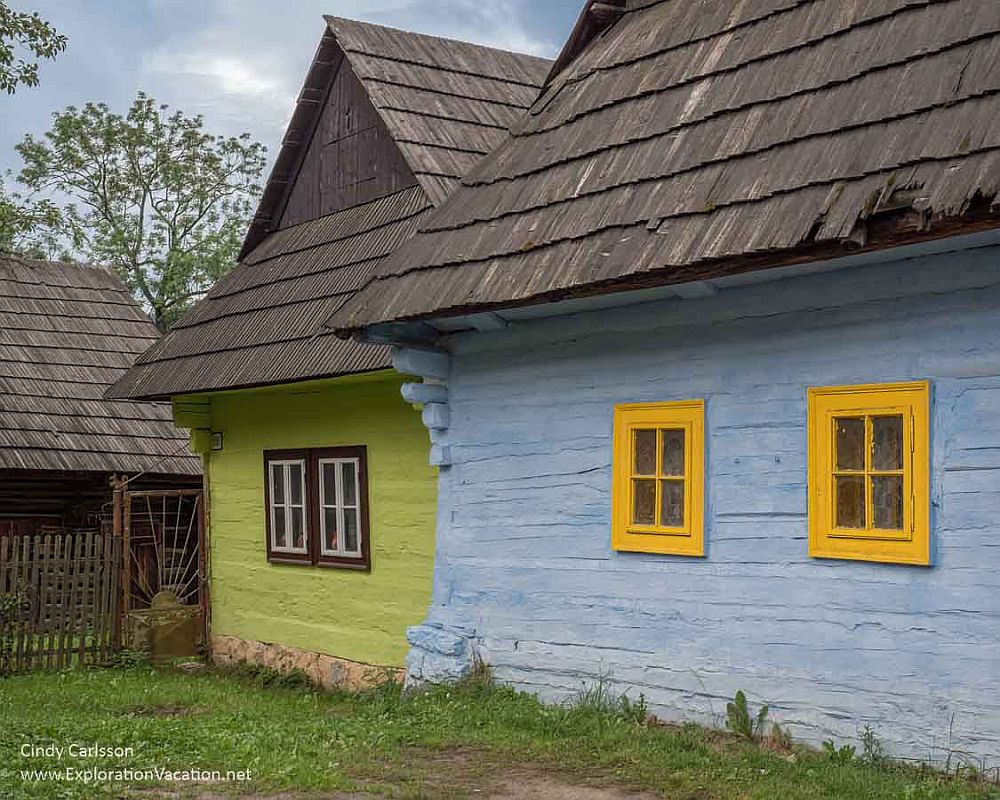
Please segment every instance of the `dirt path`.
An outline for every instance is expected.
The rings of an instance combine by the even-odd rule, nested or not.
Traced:
[[[405,790],[398,792],[391,790],[387,793],[358,792],[325,794],[236,795],[202,794],[192,796],[198,800],[400,800],[404,798],[418,798],[422,800],[465,800],[469,798],[478,798],[482,800],[662,800],[662,796],[649,793],[635,793],[616,788],[584,786],[541,774],[526,774],[513,778],[503,779],[492,785],[477,787],[467,785],[448,787],[440,785],[424,786],[407,786]]]
[[[663,800],[661,795],[645,792],[638,793],[610,785],[606,778],[597,775],[593,781],[557,774],[535,764],[500,762],[495,755],[473,750],[461,749],[438,753],[414,753],[400,763],[387,764],[384,776],[366,782],[371,788],[365,791],[324,793],[228,794],[213,792],[157,792],[141,796],[175,800]]]
[[[374,794],[365,792],[322,794],[235,795],[202,794],[193,796],[199,800],[393,800],[405,798],[419,798],[423,800],[464,800],[468,798],[480,798],[484,800],[662,800],[662,796],[645,793],[633,793],[618,789],[582,786],[543,776],[536,776],[509,780],[492,787],[481,789],[463,787],[451,789],[440,787],[419,789],[410,786],[405,793]]]
[[[576,785],[551,777],[526,775],[520,778],[513,779],[475,796],[496,800],[662,800],[661,796],[648,793],[634,793],[615,788],[599,787],[591,787]]]

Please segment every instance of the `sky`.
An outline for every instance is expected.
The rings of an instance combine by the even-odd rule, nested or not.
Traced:
[[[20,158],[13,149],[27,131],[38,135],[48,129],[51,112],[90,101],[107,103],[113,110],[124,112],[139,89],[189,115],[202,114],[209,133],[235,135],[246,131],[275,153],[323,29],[322,14],[331,14],[552,57],[558,53],[583,4],[583,0],[285,0],[265,2],[254,0],[7,0],[17,10],[36,11],[70,39],[67,50],[54,61],[42,63],[38,88],[20,88],[14,96],[0,95],[0,173],[20,168]]]

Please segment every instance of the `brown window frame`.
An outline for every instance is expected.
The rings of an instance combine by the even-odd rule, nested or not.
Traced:
[[[367,447],[361,446],[268,450],[263,452],[264,472],[264,487],[265,545],[268,563],[305,566],[317,566],[370,572],[371,562],[367,462]],[[357,461],[358,496],[357,501],[360,556],[335,556],[322,554],[320,494],[320,461],[328,459],[353,459]],[[305,503],[306,553],[298,554],[273,550],[272,542],[271,462],[301,460],[305,465]]]

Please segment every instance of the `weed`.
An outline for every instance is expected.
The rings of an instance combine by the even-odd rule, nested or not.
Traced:
[[[769,740],[775,749],[786,751],[792,751],[793,742],[791,734],[785,729],[781,727],[778,723],[772,722],[770,731],[768,735]]]
[[[597,681],[588,686],[584,684],[569,705],[577,709],[608,714],[615,713],[618,708],[618,697],[612,693],[609,678],[605,675],[599,675]]]
[[[474,659],[472,668],[464,680],[470,685],[474,685],[484,687],[488,687],[494,684],[492,669],[490,665],[477,654]]]
[[[619,699],[619,706],[618,713],[624,720],[640,724],[645,724],[649,717],[647,705],[644,694],[640,693],[637,700],[632,701],[627,694],[623,693]]]
[[[27,604],[27,596],[23,590],[19,589],[11,592],[0,594],[0,676],[12,671],[14,652],[14,646],[18,621]]]
[[[123,669],[136,669],[146,667],[150,665],[150,661],[149,654],[144,651],[126,648],[124,648],[112,654],[106,665],[111,667]]]
[[[263,688],[290,689],[316,689],[316,685],[305,672],[299,669],[295,669],[288,671],[281,671],[263,665],[244,662],[222,670],[244,679]]]
[[[852,745],[843,745],[838,748],[832,740],[827,740],[822,743],[822,753],[831,761],[840,765],[846,765],[852,763],[856,757],[856,747]]]
[[[870,726],[866,724],[860,733],[863,750],[862,760],[869,764],[878,764],[885,761],[883,745],[875,730]]]
[[[603,675],[598,678],[597,682],[588,687],[586,686],[579,692],[571,705],[577,710],[619,719],[628,722],[644,724],[648,718],[648,707],[644,695],[640,694],[637,700],[630,699],[626,693],[617,694],[612,690],[609,678]]]
[[[755,716],[751,715],[748,703],[745,694],[742,690],[738,690],[733,702],[727,703],[727,709],[726,728],[737,735],[751,741],[761,741],[769,712],[769,706],[765,704],[757,711]]]

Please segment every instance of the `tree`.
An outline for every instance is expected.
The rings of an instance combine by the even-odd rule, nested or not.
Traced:
[[[265,161],[265,148],[246,134],[234,138],[205,134],[202,116],[186,117],[140,92],[125,117],[111,112],[105,104],[91,104],[53,114],[53,125],[41,140],[27,134],[17,148],[25,163],[18,179],[37,196],[65,196],[69,201],[62,207],[60,226],[73,252],[85,260],[112,265],[139,301],[145,305],[162,331],[233,265],[259,189],[257,184]]]
[[[52,59],[66,48],[67,40],[36,13],[17,12],[10,8],[4,0],[0,0],[0,89],[12,95],[19,85],[34,86],[38,83],[38,59]]]
[[[54,233],[58,228],[60,216],[57,206],[48,199],[36,200],[23,197],[15,193],[9,193],[0,178],[0,253],[17,253],[21,255],[37,258],[47,259],[56,257],[59,252],[57,239]]]

